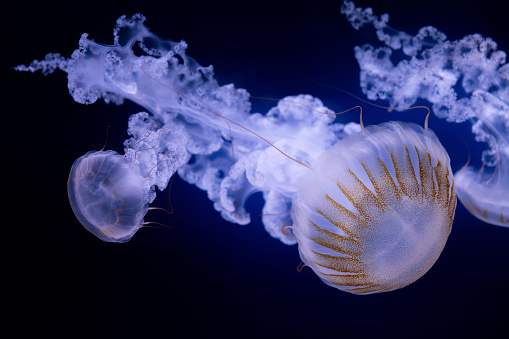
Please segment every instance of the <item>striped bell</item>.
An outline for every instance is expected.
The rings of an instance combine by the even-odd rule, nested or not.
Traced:
[[[374,126],[369,126],[363,131],[348,136],[318,157],[309,176],[303,179],[292,202],[293,231],[297,239],[301,258],[325,283],[338,289],[356,294],[367,294],[395,290],[414,282],[427,272],[437,260],[449,236],[456,208],[456,196],[449,156],[434,133],[415,124],[400,122],[389,122]]]

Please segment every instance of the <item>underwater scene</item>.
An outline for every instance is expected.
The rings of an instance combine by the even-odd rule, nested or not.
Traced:
[[[9,109],[8,140],[17,140],[7,153],[15,171],[8,183],[17,207],[21,204],[25,212],[13,213],[8,232],[12,289],[10,300],[13,320],[32,319],[45,332],[63,335],[71,329],[92,335],[193,336],[212,334],[242,336],[249,333],[304,337],[320,335],[358,335],[425,336],[440,332],[457,335],[479,330],[496,332],[507,315],[509,262],[509,73],[505,51],[509,50],[500,13],[494,5],[446,1],[412,5],[397,1],[325,1],[301,5],[283,1],[234,6],[230,3],[176,4],[127,3],[74,10],[62,4],[59,11],[40,5],[12,9],[14,16],[5,22],[14,33],[9,38],[7,68]]]

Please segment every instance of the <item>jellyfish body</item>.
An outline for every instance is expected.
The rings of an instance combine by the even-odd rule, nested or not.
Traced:
[[[495,225],[509,227],[509,181],[501,182],[497,179],[505,177],[496,173],[494,179],[490,173],[481,173],[472,167],[466,167],[455,173],[455,181],[457,184],[457,194],[459,199],[471,214],[483,221]],[[506,166],[500,165],[500,169],[504,171]]]
[[[125,157],[113,151],[92,151],[77,159],[72,166],[67,185],[69,201],[76,217],[85,228],[102,240],[108,242],[127,242],[143,224],[143,219],[148,209],[148,192],[143,177],[140,173],[137,166],[128,163]]]
[[[293,231],[298,242],[301,259],[327,284],[341,290],[357,294],[365,294],[395,290],[414,282],[429,270],[436,261],[444,247],[452,226],[456,205],[455,186],[448,155],[434,133],[414,124],[398,122],[389,122],[375,126],[368,126],[365,131],[350,135],[322,154],[314,164],[312,174],[303,179],[294,198],[292,207]]]

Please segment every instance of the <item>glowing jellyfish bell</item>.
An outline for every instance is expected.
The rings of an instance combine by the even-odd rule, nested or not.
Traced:
[[[312,173],[303,179],[294,198],[292,207],[293,231],[297,239],[301,258],[327,285],[356,294],[365,294],[395,290],[414,282],[429,270],[436,261],[444,247],[452,226],[456,205],[455,187],[448,154],[432,131],[411,123],[389,122],[374,126],[368,126],[365,131],[350,135],[322,154],[315,162]]]
[[[149,189],[146,185],[145,178],[141,175],[138,167],[128,162],[125,157],[113,151],[91,151],[76,160],[71,169],[67,185],[69,201],[76,217],[85,228],[103,241],[124,243],[129,240],[144,223],[143,219],[148,210],[149,198]]]
[[[458,198],[471,214],[483,221],[495,225],[509,227],[509,146],[495,129],[492,130],[493,138],[498,140],[496,151],[497,164],[493,171],[478,170],[470,166],[465,166],[455,173],[455,180],[457,184]]]
[[[498,182],[502,176],[495,174],[494,180],[490,180],[492,175],[483,173],[478,171],[472,167],[466,167],[455,173],[455,177],[458,187],[458,198],[471,214],[483,221],[495,225],[509,227],[509,205],[500,203],[507,200],[509,189],[507,182]],[[502,171],[507,168],[499,167]]]

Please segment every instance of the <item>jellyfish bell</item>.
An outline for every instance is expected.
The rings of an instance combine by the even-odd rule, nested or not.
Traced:
[[[457,194],[459,199],[470,213],[479,219],[487,223],[494,225],[509,227],[509,175],[508,168],[509,164],[507,160],[509,155],[504,153],[504,149],[502,147],[497,165],[493,173],[480,171],[470,166],[465,166],[455,173],[455,180],[457,187]]]
[[[479,219],[487,223],[495,225],[509,227],[509,207],[508,194],[509,188],[507,182],[501,183],[489,181],[491,176],[480,173],[475,169],[471,167],[466,167],[455,173],[455,180],[457,184],[458,198],[470,213]]]
[[[100,239],[107,242],[117,242],[122,243],[128,241],[144,223],[143,219],[148,210],[150,188],[145,181],[138,168],[127,161],[125,157],[113,151],[91,151],[76,160],[72,166],[67,184],[69,201],[75,216],[85,228]]]
[[[455,186],[448,155],[434,133],[415,124],[400,122],[389,122],[374,126],[368,126],[365,131],[349,135],[319,157],[313,166],[313,171],[301,181],[292,203],[293,232],[298,242],[301,259],[328,285],[355,294],[365,294],[395,290],[414,282],[428,271],[437,260],[444,247],[450,232],[456,208]]]

